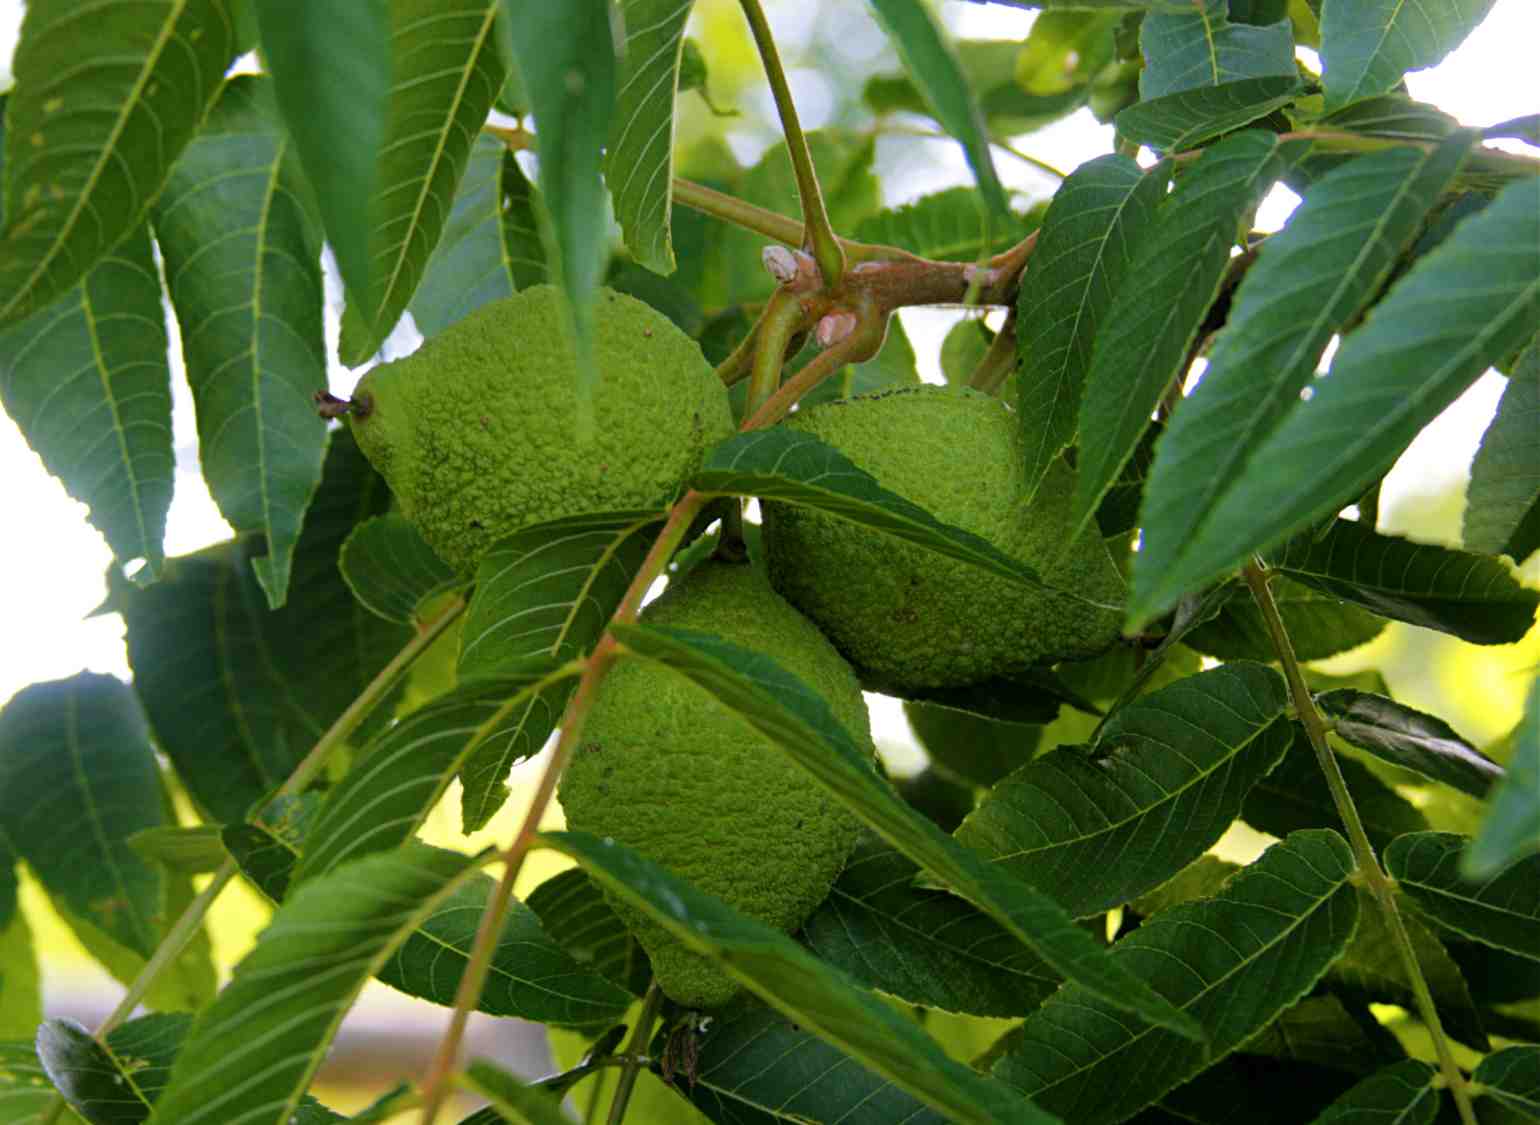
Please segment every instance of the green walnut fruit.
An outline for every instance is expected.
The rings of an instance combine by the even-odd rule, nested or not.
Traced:
[[[887,489],[914,502],[941,521],[980,536],[1005,553],[1034,567],[1046,582],[1072,594],[1030,587],[812,509],[764,503],[764,540],[770,575],[776,589],[823,630],[871,686],[896,692],[962,685],[1021,673],[1030,666],[1092,656],[1109,646],[1120,629],[1124,583],[1095,525],[1069,543],[1075,483],[1073,469],[1057,460],[1029,503],[1016,415],[998,399],[969,390],[923,386],[833,402],[794,414],[786,423],[835,447]]]
[[[790,933],[823,901],[855,845],[859,823],[779,747],[678,672],[639,660],[624,660],[603,680],[558,793],[570,827],[623,842],[697,887],[770,926]],[[711,633],[766,655],[822,696],[863,751],[874,753],[864,701],[852,670],[814,626],[774,592],[760,572],[750,566],[709,560],[669,589],[643,613],[643,624]],[[648,953],[660,988],[676,1002],[694,1008],[716,1007],[733,998],[739,986],[709,959],[692,952],[632,907],[616,902],[617,910]]]
[[[606,289],[598,294],[594,425],[586,440],[577,440],[577,363],[560,321],[559,292],[544,284],[482,307],[425,343],[412,355],[369,371],[355,390],[350,424],[362,450],[385,477],[405,514],[447,563],[470,570],[493,543],[522,526],[589,512],[659,507],[672,498],[708,448],[733,434],[733,426],[725,390],[693,340],[660,313],[631,297]]]

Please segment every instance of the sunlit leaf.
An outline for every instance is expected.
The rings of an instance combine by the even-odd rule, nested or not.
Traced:
[[[620,8],[626,27],[625,53],[617,77],[616,101],[606,152],[606,177],[627,247],[639,264],[663,274],[672,273],[675,265],[670,226],[676,88],[679,84],[684,31],[694,0],[621,0]]]
[[[1400,147],[1351,161],[1313,185],[1283,230],[1265,241],[1254,265],[1246,272],[1198,386],[1174,415],[1157,449],[1141,517],[1144,534],[1135,562],[1136,620],[1165,607],[1176,590],[1172,562],[1226,494],[1239,484],[1251,454],[1297,403],[1329,341],[1375,294],[1455,174],[1472,143],[1472,134],[1463,133],[1430,151]]]
[[[1094,340],[1131,266],[1136,247],[1151,225],[1166,191],[1168,172],[1164,165],[1147,173],[1128,157],[1111,155],[1095,159],[1074,170],[1055,193],[1020,285],[1017,334],[1020,365],[1018,414],[1027,456],[1026,472],[1029,491],[1034,491],[1059,453],[1074,441],[1084,382],[1091,365]]]
[[[992,1071],[1047,1108],[1080,1125],[1119,1122],[1235,1049],[1311,988],[1351,937],[1357,918],[1357,897],[1349,881],[1354,861],[1345,840],[1330,831],[1295,832],[1226,884],[1217,896],[1162,912],[1114,945],[1110,956],[1200,1021],[1209,1037],[1207,1047],[1134,1020],[1078,986],[1068,985],[1025,1021],[1019,1037]]]
[[[163,559],[162,541],[175,468],[172,447],[170,377],[160,286],[147,229],[142,226],[101,257],[83,281],[46,308],[0,332],[0,403],[28,442],[74,498],[88,505],[91,522],[101,531],[119,563],[145,559],[143,578],[158,577]]]
[[[1463,543],[1471,550],[1508,555],[1520,563],[1540,546],[1540,444],[1533,437],[1540,429],[1540,340],[1536,340],[1515,363],[1495,415],[1484,434],[1472,465],[1463,522]]]
[[[0,1040],[31,1037],[43,1017],[42,986],[39,952],[34,946],[33,936],[26,917],[13,903],[10,911],[0,910],[0,987]],[[5,1115],[4,1060],[0,1056],[0,1120],[9,1120]],[[10,881],[14,891],[14,876],[8,872],[0,872],[0,895],[5,894],[4,885]],[[11,862],[0,842],[1,862]]]
[[[860,990],[778,931],[744,916],[686,884],[656,864],[619,843],[580,832],[544,833],[544,843],[574,858],[613,895],[645,913],[693,951],[712,956],[732,976],[796,1022],[805,1025],[899,1087],[948,1114],[950,1120],[988,1125],[1049,1123],[1054,1120],[993,1081],[952,1060],[917,1027],[875,997]]]
[[[1512,752],[1505,777],[1490,796],[1488,811],[1476,839],[1466,851],[1461,870],[1471,878],[1490,877],[1507,864],[1540,849],[1540,678],[1531,684],[1523,714],[1512,736]]]
[[[140,830],[128,838],[128,843],[142,858],[162,865],[169,870],[186,874],[198,874],[211,872],[217,869],[227,857],[217,827],[206,825],[186,826],[163,825]]]
[[[683,673],[776,742],[859,818],[938,880],[978,906],[1068,979],[1082,981],[1088,992],[1121,1009],[1185,1035],[1194,1034],[1192,1024],[1151,993],[1141,981],[1123,972],[1111,972],[1106,954],[1056,903],[941,832],[884,785],[820,696],[764,656],[702,633],[613,625],[612,632],[631,650]]]
[[[316,413],[313,394],[327,385],[326,351],[322,322],[321,234],[310,192],[276,112],[270,80],[241,75],[228,83],[199,133],[175,165],[152,215],[197,412],[200,466],[222,514],[237,532],[261,532],[269,550],[251,561],[270,608],[280,607],[286,599],[291,565],[306,509],[319,482],[327,443],[326,425]]]
[[[30,0],[12,66],[16,85],[7,105],[4,162],[5,232],[0,238],[0,321],[16,320],[42,309],[81,280],[97,261],[139,226],[174,162],[198,126],[235,54],[235,31],[226,4],[218,0],[115,0],[87,6],[72,0]]]
[[[1494,0],[1327,0],[1321,13],[1321,50],[1326,109],[1331,110],[1367,96],[1384,93],[1397,85],[1405,72],[1435,65],[1459,45],[1491,10]]]
[[[1446,240],[1411,266],[1361,327],[1345,336],[1328,375],[1312,383],[1310,400],[1299,402],[1255,449],[1241,478],[1216,505],[1200,530],[1187,539],[1165,574],[1163,589],[1192,589],[1355,500],[1371,482],[1378,480],[1416,435],[1492,363],[1522,346],[1540,320],[1540,272],[1535,271],[1533,247],[1540,242],[1540,177],[1509,185],[1489,206],[1458,224]]]
[[[1246,131],[1215,145],[1178,179],[1174,191],[1160,205],[1151,228],[1139,242],[1127,274],[1141,284],[1119,288],[1097,334],[1081,403],[1076,523],[1083,527],[1134,451],[1160,397],[1183,372],[1194,338],[1219,288],[1241,220],[1306,147],[1301,142],[1285,141],[1262,131]]]
[[[570,0],[557,4],[529,4],[500,0],[506,10],[515,64],[529,96],[536,124],[540,187],[548,221],[541,226],[552,278],[564,294],[561,330],[569,333],[576,357],[579,434],[592,427],[592,394],[598,375],[594,354],[596,297],[608,253],[609,220],[606,190],[601,178],[602,150],[609,133],[615,99],[617,64],[609,0]]]
[[[1449,833],[1428,832],[1405,836],[1393,842],[1384,855],[1386,868],[1404,892],[1440,927],[1534,961],[1540,961],[1540,856],[1530,856],[1516,862],[1483,881],[1467,881],[1459,870],[1460,855],[1468,842],[1465,837]]]
[[[347,277],[349,288],[340,349],[343,362],[354,366],[372,356],[406,307],[428,267],[429,259],[442,234],[475,139],[504,80],[505,68],[494,41],[494,21],[501,5],[495,0],[389,0],[390,84],[370,194],[358,200],[358,209],[367,216],[369,262],[365,278]]]
[[[1280,675],[1261,665],[1239,661],[1183,679],[1120,707],[1108,717],[1093,747],[1066,747],[1037,758],[997,784],[956,832],[957,840],[1055,899],[1074,916],[1083,917],[1115,907],[1164,882],[1208,849],[1237,817],[1248,790],[1280,761],[1294,734],[1285,714],[1287,691]]]

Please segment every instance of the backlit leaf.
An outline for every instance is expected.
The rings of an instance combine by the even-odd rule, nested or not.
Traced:
[[[212,495],[236,533],[261,532],[269,550],[251,561],[270,608],[283,605],[304,513],[320,480],[327,440],[326,425],[316,412],[313,395],[326,387],[326,350],[322,324],[321,233],[310,194],[274,106],[270,80],[244,75],[228,83],[199,133],[175,165],[152,214],[198,418],[200,462]]]
[[[1540,339],[1526,350],[1514,366],[1495,415],[1485,433],[1473,462],[1463,521],[1463,542],[1468,549],[1494,554],[1506,554],[1521,563],[1540,546],[1540,444],[1533,437],[1540,429]]]
[[[80,281],[96,262],[140,225],[177,157],[197,128],[236,53],[235,28],[223,0],[115,0],[86,6],[72,0],[30,0],[12,66],[16,84],[7,104],[4,161],[5,232],[0,238],[0,321],[16,320],[41,310]]]
[[[1321,13],[1321,53],[1326,108],[1330,110],[1365,97],[1386,92],[1398,84],[1405,72],[1435,65],[1459,45],[1485,17],[1496,0],[1326,0]]]

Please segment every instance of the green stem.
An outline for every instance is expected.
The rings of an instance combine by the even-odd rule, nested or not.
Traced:
[[[969,387],[991,395],[997,395],[1016,368],[1017,362],[1017,345],[1014,314],[1007,319],[970,376]]]
[[[680,178],[673,180],[673,200],[710,216],[793,247],[800,245],[804,232],[803,224],[792,218],[766,209],[711,188]]]
[[[637,1079],[643,1064],[644,1054],[664,996],[655,980],[647,991],[641,1011],[625,1051],[627,1057],[616,1089],[607,1120],[607,1125],[622,1125]]]
[[[1463,1125],[1477,1125],[1468,1086],[1456,1063],[1433,998],[1397,906],[1393,882],[1380,866],[1328,739],[1326,724],[1315,705],[1284,624],[1270,590],[1268,573],[1258,560],[1245,568],[1243,575],[1276,648],[1296,712],[1305,729],[1354,852],[1359,878],[1366,884],[1387,919],[1397,952],[1414,990],[1419,1014],[1431,1035],[1445,1084],[1453,1095]]]
[[[771,297],[765,313],[759,324],[753,358],[746,413],[750,415],[774,393],[779,385],[787,346],[798,330],[804,327],[805,313],[796,295],[779,288]]]
[[[515,838],[503,854],[504,871],[483,912],[457,993],[450,1021],[423,1084],[421,1125],[432,1125],[451,1087],[449,1081],[470,1013],[478,1003],[508,911],[515,883],[561,776],[576,747],[600,683],[620,651],[612,636],[606,633],[583,664],[583,673],[564,715],[556,748],[541,776]],[[692,490],[676,504],[610,622],[634,621],[648,587],[666,570],[667,563],[710,497]]]
[[[885,336],[887,313],[871,306],[858,313],[857,327],[851,335],[820,353],[789,380],[743,423],[739,430],[745,431],[771,426],[781,419],[800,398],[848,362],[860,362],[876,354]]]
[[[828,217],[816,171],[799,120],[775,42],[759,0],[739,0],[749,24],[773,94],[796,179],[804,222],[803,244],[810,249],[819,266],[826,290],[837,290],[843,279],[845,260],[843,249]]]

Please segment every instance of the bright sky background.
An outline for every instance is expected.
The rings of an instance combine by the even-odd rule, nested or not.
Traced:
[[[0,703],[30,682],[68,676],[83,668],[128,677],[120,617],[86,617],[105,597],[104,574],[111,558],[100,535],[87,523],[85,507],[69,498],[4,415],[0,416],[0,525],[7,529],[8,548],[0,553],[0,620],[5,621],[5,643],[0,646]],[[1540,83],[1533,68],[1532,49],[1540,40],[1540,5],[1531,0],[1501,0],[1483,26],[1441,66],[1409,77],[1412,94],[1446,109],[1467,124],[1486,125],[1540,109]],[[1489,376],[1478,383],[1419,443],[1397,474],[1401,487],[1428,488],[1463,474],[1503,385],[1500,377]],[[199,476],[190,398],[178,377],[174,420],[178,471],[166,542],[168,556],[196,549],[229,534]],[[880,170],[894,202],[966,180],[967,174],[955,143],[886,141],[879,150]],[[844,0],[835,8],[772,0],[768,14],[791,54],[812,18],[848,20],[849,65],[866,70],[885,49],[862,3]],[[1110,150],[1111,132],[1085,114],[1031,136],[1029,151],[1065,169]],[[1020,9],[947,0],[941,10],[955,34],[976,37],[1024,36],[1035,14]],[[926,311],[904,314],[927,372],[935,373],[934,351],[956,313]],[[830,100],[816,72],[793,70],[793,84],[808,127],[816,127]],[[22,9],[16,0],[0,0],[0,85],[9,85],[9,62]],[[996,159],[1007,185],[1041,196],[1052,190],[1051,180],[1003,154]],[[1285,192],[1264,218],[1280,223],[1290,202]],[[333,384],[345,393],[357,374],[337,370]]]

